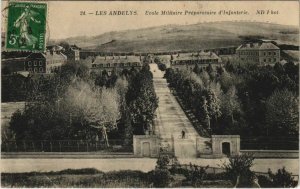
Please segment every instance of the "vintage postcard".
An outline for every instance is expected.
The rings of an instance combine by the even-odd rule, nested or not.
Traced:
[[[3,0],[1,4],[1,159],[1,187],[8,188],[54,188],[126,188],[178,188],[182,187],[209,188],[237,188],[298,187],[299,176],[299,1],[88,1],[33,1]]]

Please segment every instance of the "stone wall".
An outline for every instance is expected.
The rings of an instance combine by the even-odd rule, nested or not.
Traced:
[[[247,153],[254,154],[252,155],[256,158],[299,158],[299,151],[297,150],[241,150],[240,153],[243,154]]]
[[[155,135],[134,135],[133,138],[133,143],[134,155],[137,157],[158,157],[159,153],[159,151],[160,139]]]
[[[196,140],[196,145],[198,157],[202,157],[202,155],[208,154],[212,154],[212,142],[211,138],[197,137]]]

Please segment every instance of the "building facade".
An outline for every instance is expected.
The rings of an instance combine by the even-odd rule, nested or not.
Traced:
[[[80,48],[75,45],[72,45],[68,48],[70,49],[65,50],[65,53],[68,59],[68,60],[73,61],[79,61],[80,59]]]
[[[240,62],[245,62],[254,63],[262,65],[279,63],[280,61],[280,49],[275,45],[272,43],[268,42],[266,43],[252,43],[244,44],[238,47],[236,51],[236,53]]]
[[[91,71],[95,72],[96,73],[103,73],[104,70],[110,75],[113,71],[118,72],[120,72],[124,70],[125,69],[129,70],[133,68],[139,70],[142,68],[142,57],[136,56],[98,56],[92,59],[91,67]]]
[[[24,62],[24,71],[28,71],[29,73],[36,74],[54,73],[56,71],[60,70],[61,66],[66,63],[67,63],[67,57],[60,52],[47,51],[46,53],[32,53],[27,57],[26,58]]]
[[[178,69],[183,68],[192,69],[194,68],[196,64],[200,67],[204,67],[209,65],[210,64],[214,66],[222,64],[221,58],[219,57],[214,53],[209,51],[210,52],[206,52],[202,51],[201,52],[195,53],[179,53],[176,55],[171,55],[171,57],[170,64],[171,68]]]

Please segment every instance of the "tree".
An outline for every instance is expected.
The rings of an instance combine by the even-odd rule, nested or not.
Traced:
[[[285,88],[284,90],[278,90],[276,91],[267,99],[266,104],[266,125],[269,132],[273,131],[272,132],[279,136],[286,135],[297,135],[298,131],[299,124],[298,123],[299,119],[298,114],[298,108],[299,102],[297,96]]]
[[[254,174],[250,169],[251,168],[253,164],[254,158],[252,155],[248,154],[243,154],[241,155],[232,156],[229,158],[229,162],[228,164],[224,163],[223,167],[226,171],[227,176],[231,179],[233,183],[235,188],[238,187],[244,187],[250,184],[251,181]]]
[[[201,69],[199,68],[198,64],[195,64],[195,67],[193,68],[193,72],[197,74],[200,74],[201,73]]]
[[[212,89],[210,89],[207,91],[208,97],[208,105],[209,103],[208,110],[209,111],[211,118],[212,116],[215,120],[221,116],[220,105],[220,100]]]
[[[202,110],[201,108],[202,112],[201,110],[204,119],[204,123],[208,124],[207,125],[207,128],[210,129],[211,129],[210,124],[210,118],[211,120],[210,115],[208,110],[208,106],[207,101],[204,95],[202,98]]]
[[[104,89],[96,88],[84,82],[78,82],[74,85],[70,86],[67,94],[67,98],[69,101],[71,106],[74,106],[74,109],[76,117],[80,117],[80,121],[82,125],[84,125],[98,129],[101,131],[101,135],[105,142],[107,146],[109,146],[107,132],[116,128],[117,122],[120,117],[119,102],[119,97],[115,89]]]
[[[222,100],[221,106],[222,112],[224,115],[231,118],[231,122],[233,126],[234,123],[234,114],[235,112],[239,112],[241,107],[240,106],[240,102],[239,104],[238,98],[236,94],[236,89],[233,85],[232,87],[230,87],[228,91],[223,95]]]
[[[151,131],[151,123],[154,117],[154,113],[158,105],[158,100],[154,90],[152,78],[152,74],[149,70],[149,66],[145,66],[142,70],[131,78],[128,90],[126,94],[126,102],[129,109],[134,129],[134,134],[145,134],[146,131]]]

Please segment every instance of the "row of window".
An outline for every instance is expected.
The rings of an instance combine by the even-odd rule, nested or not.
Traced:
[[[240,50],[239,55],[254,55],[258,56],[259,55],[258,51],[241,51]],[[273,55],[277,55],[277,53],[275,52],[263,52],[264,57],[265,56],[269,55],[269,56]]]
[[[250,57],[248,58],[241,58],[242,61],[246,60],[247,61],[259,62],[259,59],[257,58]],[[266,59],[267,58],[263,59],[263,62],[276,62],[277,60],[277,58],[268,58]]]
[[[60,60],[53,60],[51,61],[47,61],[47,65],[51,64],[62,63],[64,61]]]
[[[241,58],[242,62],[244,60],[256,62],[259,62],[259,59],[255,57],[250,57],[246,58]]]
[[[271,56],[272,55],[276,55],[278,53],[274,52],[263,52],[263,55],[266,56],[267,55]]]
[[[270,58],[266,59],[263,59],[264,62],[276,62],[278,60],[275,58]]]
[[[40,72],[38,73],[44,72],[44,71],[43,67],[38,68],[34,67],[36,68],[31,69],[33,68],[28,68],[27,71],[36,73]]]
[[[28,66],[32,66],[32,65],[36,66],[40,65],[38,66],[42,66],[42,61],[38,61],[34,60],[36,61],[31,62],[33,61],[28,61]],[[25,65],[25,62],[24,63]]]
[[[175,61],[170,64],[176,65],[177,63],[177,65],[188,64],[197,64],[201,63],[199,64],[204,63],[218,63],[218,59],[202,59],[198,60],[191,60]]]
[[[117,64],[119,63],[115,63],[114,62],[113,67],[122,67],[126,66],[124,67],[128,66],[126,67],[134,66],[138,66],[138,63],[121,63]],[[93,68],[98,67],[102,68],[105,67],[111,67],[111,64],[109,63],[107,64],[92,64],[92,66]]]
[[[258,52],[256,51],[240,51],[239,54],[242,55],[258,55]]]

